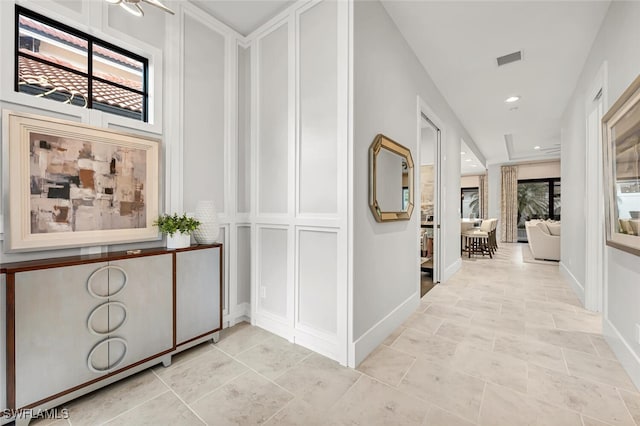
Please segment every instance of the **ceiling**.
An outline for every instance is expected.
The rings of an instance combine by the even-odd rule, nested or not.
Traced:
[[[559,157],[560,131],[561,117],[573,92],[587,56],[609,6],[609,1],[474,1],[468,2],[383,0],[383,5],[477,145],[489,164]],[[496,57],[523,50],[523,60],[498,67]],[[515,95],[520,96],[520,100],[511,104],[504,103],[504,99]]]
[[[292,0],[241,0],[229,1],[207,0],[189,0],[194,4],[232,28],[241,34],[245,36],[249,34],[295,2]]]
[[[461,144],[460,160],[461,162],[461,175],[473,175],[484,174],[486,171],[485,167],[472,151],[467,145],[464,141]]]

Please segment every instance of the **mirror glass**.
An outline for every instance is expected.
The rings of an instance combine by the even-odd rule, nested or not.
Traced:
[[[640,256],[640,75],[624,92],[602,119],[603,128],[605,192],[606,208],[606,244],[610,246]]]
[[[409,220],[413,208],[413,163],[410,151],[405,147],[382,135],[377,135],[370,148],[370,206],[376,220],[380,222],[390,220]]]
[[[615,217],[619,223],[618,232],[628,235],[640,236],[640,125],[640,104],[636,104],[613,126],[612,131],[614,138],[614,143],[612,147],[614,151],[615,201]]]

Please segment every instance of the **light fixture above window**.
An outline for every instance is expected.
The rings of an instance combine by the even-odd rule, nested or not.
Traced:
[[[123,8],[135,16],[140,17],[144,16],[143,10],[140,4],[145,3],[152,5],[161,9],[173,15],[175,14],[171,9],[167,7],[158,0],[104,0],[111,4],[119,4]]]
[[[512,103],[517,101],[520,100],[520,96],[512,96],[505,99],[504,103]]]

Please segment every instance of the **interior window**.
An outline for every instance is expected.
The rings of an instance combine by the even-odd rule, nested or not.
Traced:
[[[132,53],[16,5],[16,23],[18,31],[18,37],[16,41],[16,91],[81,107],[97,109],[110,113],[143,121],[148,121],[147,105],[148,101],[148,60]]]

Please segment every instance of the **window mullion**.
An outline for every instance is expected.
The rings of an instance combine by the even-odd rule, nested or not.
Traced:
[[[149,100],[148,71],[149,59],[143,57],[79,31],[17,5],[15,11],[14,90],[55,100],[73,104],[147,122],[149,118],[148,109]],[[60,42],[66,42],[70,45],[69,49],[53,53],[45,48]],[[79,105],[76,98],[77,92],[88,95],[84,105]],[[74,68],[81,64],[83,53],[86,48],[86,68],[81,71]],[[21,71],[29,79],[26,85],[22,86]],[[51,90],[52,84],[48,84],[47,78],[53,78],[55,87]],[[99,61],[93,62],[96,55],[100,56]],[[60,77],[64,72],[72,74]],[[36,36],[28,31],[37,31]],[[135,89],[141,84],[142,90]],[[24,40],[25,49],[21,51]],[[80,77],[86,81],[79,82]],[[59,85],[64,89],[57,90]],[[59,79],[63,84],[56,83]]]
[[[87,60],[88,80],[87,84],[88,90],[88,99],[87,104],[88,108],[93,109],[93,38],[88,38]]]

